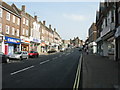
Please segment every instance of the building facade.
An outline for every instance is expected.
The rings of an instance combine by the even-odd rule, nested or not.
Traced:
[[[2,40],[0,48],[1,48],[1,51],[7,55],[10,54],[12,54],[16,51],[20,51],[20,46],[21,42],[20,37],[20,21],[21,17],[11,6],[4,2],[2,2],[2,5],[0,7],[0,15],[1,13],[0,18],[0,22],[1,34],[1,38]]]
[[[15,4],[9,5],[8,4],[4,2],[0,2],[0,50],[7,55],[10,54],[12,54],[17,51],[28,51],[28,52],[32,50],[37,51],[40,53],[42,52],[46,52],[54,47],[59,46],[61,44],[62,40],[59,34],[53,30],[52,29],[50,24],[48,28],[45,24],[45,21],[43,21],[43,23],[37,19],[37,16],[32,16],[26,12],[26,8],[25,5],[22,5],[21,9],[18,9]]]
[[[97,45],[96,41],[97,37],[97,33],[96,24],[94,23],[93,22],[89,29],[88,33],[89,37],[89,41],[87,42],[89,42],[88,46],[89,48],[89,52],[92,53],[97,53]]]
[[[117,19],[116,24],[116,31],[115,35],[116,41],[116,60],[120,60],[120,2],[116,3],[117,7],[115,8],[117,8],[116,15],[117,18],[116,21]]]
[[[98,32],[96,33],[98,34],[97,39],[96,41],[98,45],[97,50],[98,48],[98,52],[100,55],[109,57],[111,59],[115,60],[116,58],[116,50],[119,48],[116,48],[116,41],[117,43],[115,36],[116,30],[116,26],[117,16],[116,18],[117,12],[116,14],[117,10],[117,6],[116,6],[118,2],[102,2],[101,4],[100,2],[99,15],[97,12],[96,24]]]

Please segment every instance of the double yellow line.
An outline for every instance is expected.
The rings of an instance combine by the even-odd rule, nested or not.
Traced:
[[[80,59],[78,65],[76,76],[73,88],[73,90],[78,90],[79,86],[80,78],[81,67],[82,61],[82,55],[81,53]]]

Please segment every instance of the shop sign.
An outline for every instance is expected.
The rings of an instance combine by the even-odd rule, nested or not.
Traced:
[[[33,42],[40,43],[40,40],[38,39],[34,39],[33,37]]]
[[[16,38],[9,37],[5,36],[5,38],[4,42],[7,43],[20,44],[21,42],[21,40]]]
[[[0,42],[4,41],[3,40],[3,36],[0,36]]]

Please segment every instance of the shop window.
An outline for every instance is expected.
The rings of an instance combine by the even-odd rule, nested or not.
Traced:
[[[0,23],[0,32],[2,32],[2,23]]]
[[[7,11],[6,18],[9,22],[10,20],[10,13],[8,12]]]
[[[7,25],[6,26],[6,34],[9,34],[10,27]]]
[[[0,8],[0,17],[2,17],[2,8]]]

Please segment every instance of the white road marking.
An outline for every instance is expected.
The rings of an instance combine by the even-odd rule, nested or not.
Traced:
[[[24,71],[34,67],[35,66],[31,66],[26,68],[25,68],[14,72],[9,75],[13,75]]]
[[[78,89],[79,85],[80,77],[81,68],[82,58],[82,53],[81,55],[78,66],[76,76],[73,88],[73,90]]]
[[[51,60],[47,60],[45,61],[39,63],[42,64],[43,64],[50,61]]]

